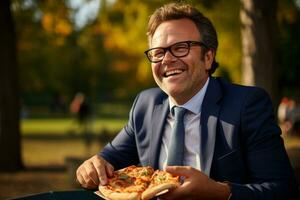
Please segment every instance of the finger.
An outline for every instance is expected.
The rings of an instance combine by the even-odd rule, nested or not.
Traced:
[[[179,176],[183,176],[188,178],[192,176],[193,172],[195,169],[189,166],[167,166],[166,169],[166,171],[174,175]]]
[[[86,168],[86,172],[89,178],[94,184],[96,186],[100,185],[99,184],[98,172],[97,171],[93,163],[89,162],[88,164],[87,162]]]
[[[180,187],[172,190],[171,190],[168,192],[164,194],[159,196],[159,199],[166,200],[171,199],[169,200],[181,199],[181,198],[183,194],[182,188],[181,190]]]
[[[188,189],[187,191],[188,184],[184,183],[184,184],[176,188],[172,189],[170,189],[167,193],[160,196],[158,197],[161,199],[173,199],[171,200],[179,199],[183,199],[187,194]]]
[[[100,180],[100,184],[103,185],[107,184],[107,175],[105,167],[105,164],[102,164],[99,162],[95,163],[94,162],[94,166],[96,170],[98,175],[98,179]]]
[[[84,185],[85,183],[84,179],[81,174],[80,174],[78,170],[77,171],[76,173],[77,181],[80,185]]]
[[[108,163],[104,166],[106,167],[106,171],[109,177],[112,177],[113,176],[114,168],[110,163]]]
[[[85,188],[89,188],[88,184],[84,181],[84,179],[82,175],[79,175],[77,179],[81,186]]]
[[[84,168],[80,171],[80,174],[78,175],[78,179],[81,185],[85,188],[91,189],[96,187],[97,186],[87,173]]]

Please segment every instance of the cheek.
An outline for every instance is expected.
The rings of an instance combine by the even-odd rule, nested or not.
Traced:
[[[205,63],[200,60],[200,56],[199,58],[198,56],[199,59],[195,60],[190,60],[190,62],[185,62],[187,63],[189,68],[189,72],[191,79],[196,80],[194,79],[199,79],[201,77],[206,74]]]
[[[159,72],[160,67],[159,64],[155,64],[155,63],[151,65],[153,76],[157,77],[158,76],[160,75],[160,70]]]

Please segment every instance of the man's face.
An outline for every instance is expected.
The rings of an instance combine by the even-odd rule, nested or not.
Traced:
[[[175,58],[168,50],[161,62],[151,64],[153,76],[159,87],[170,96],[174,103],[180,104],[184,104],[198,92],[204,85],[208,77],[207,69],[210,70],[213,59],[213,54],[211,50],[207,52],[203,58],[201,55],[201,46],[191,46],[189,54],[184,57]],[[161,23],[157,28],[150,42],[151,48],[158,47],[167,47],[173,44],[184,41],[200,41],[201,36],[194,22],[188,19],[181,19],[177,20],[172,20]]]

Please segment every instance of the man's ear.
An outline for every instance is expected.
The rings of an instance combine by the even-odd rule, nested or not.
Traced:
[[[205,68],[206,70],[210,70],[212,66],[213,61],[215,56],[215,52],[211,49],[210,49],[205,53],[204,58],[205,64]]]

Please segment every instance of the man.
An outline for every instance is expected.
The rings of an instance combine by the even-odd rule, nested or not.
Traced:
[[[157,9],[150,19],[148,26],[148,35],[150,49],[145,52],[151,63],[153,76],[159,87],[141,92],[136,98],[131,110],[128,123],[112,142],[105,147],[100,154],[94,156],[83,163],[77,170],[77,179],[82,186],[88,188],[95,188],[100,184],[107,184],[107,179],[114,170],[134,164],[149,165],[155,168],[165,169],[171,173],[184,177],[184,182],[180,187],[162,196],[161,199],[288,199],[297,194],[297,186],[294,180],[292,170],[280,134],[280,130],[275,122],[271,102],[268,96],[263,90],[258,88],[233,85],[211,75],[218,66],[215,57],[218,44],[216,32],[211,22],[197,10],[189,5],[172,3]],[[178,145],[172,151],[173,140],[172,129],[179,124],[174,118],[176,107],[185,107],[183,145]],[[183,147],[183,156],[180,166],[169,166],[178,161],[168,162],[174,156],[172,152]],[[181,157],[179,152],[175,157]]]

